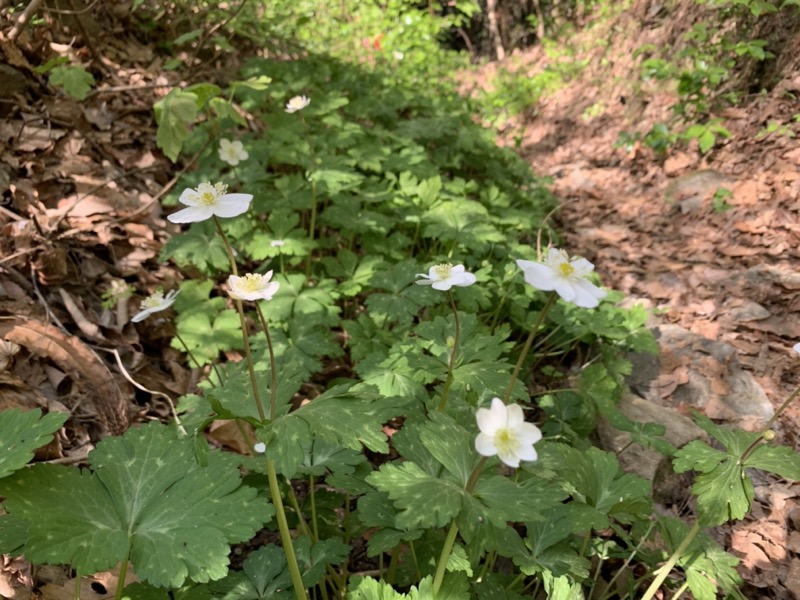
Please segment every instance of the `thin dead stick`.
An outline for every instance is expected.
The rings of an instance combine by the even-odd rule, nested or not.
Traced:
[[[106,350],[114,354],[114,356],[117,364],[123,376],[135,387],[140,390],[148,393],[152,395],[164,398],[169,405],[179,431],[185,436],[189,436],[181,423],[174,404],[172,400],[168,395],[161,392],[151,390],[141,385],[132,378],[124,367],[117,349]]]
[[[57,9],[49,7],[45,7],[43,10],[53,13],[57,14],[72,15],[81,15],[86,13],[93,9],[99,2],[101,0],[94,0],[92,3],[83,9],[79,10],[73,10]]]
[[[31,1],[21,14],[8,34],[8,40],[13,41],[20,35],[25,28],[27,24],[44,0],[31,0]]]
[[[194,164],[211,143],[211,138],[204,145],[190,160],[162,189],[152,200],[132,213],[110,222],[113,224],[129,220],[138,215],[146,211],[168,193],[180,179]]]

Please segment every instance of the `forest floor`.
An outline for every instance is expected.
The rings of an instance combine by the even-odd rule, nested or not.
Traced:
[[[102,292],[123,282],[140,290],[153,290],[180,277],[169,266],[158,264],[158,253],[168,234],[158,201],[173,188],[181,174],[156,148],[152,106],[174,83],[162,65],[170,58],[137,37],[124,21],[105,13],[97,18],[93,45],[72,50],[65,32],[38,26],[22,33],[19,54],[4,40],[5,64],[0,64],[0,193],[0,409],[14,407],[70,410],[75,418],[70,440],[59,440],[39,458],[78,464],[101,435],[121,432],[133,409],[139,420],[169,416],[169,406],[159,398],[184,394],[197,375],[181,367],[179,354],[168,347],[172,332],[146,323],[132,327],[126,302],[103,304]],[[515,145],[537,173],[548,177],[563,206],[555,217],[568,249],[593,261],[604,284],[654,308],[660,324],[676,324],[700,336],[730,344],[741,367],[753,375],[775,408],[800,384],[800,374],[792,346],[800,340],[800,271],[795,271],[800,253],[800,147],[789,135],[758,135],[768,120],[789,123],[798,109],[786,92],[800,93],[800,71],[784,73],[783,82],[766,95],[755,97],[722,115],[733,136],[703,156],[694,148],[674,150],[660,158],[641,145],[629,150],[614,147],[621,131],[647,131],[652,123],[664,121],[675,96],[667,89],[643,102],[630,96],[628,81],[634,69],[629,48],[587,45],[588,67],[577,77],[542,100],[535,115],[509,121],[501,140]],[[741,570],[753,598],[793,598],[800,588],[800,514],[795,509],[799,487],[770,482],[758,496],[753,518],[725,532],[723,540],[743,561]],[[103,80],[82,103],[53,90],[33,68],[55,56],[74,52],[97,65]],[[71,585],[60,572],[40,569],[35,578],[25,561],[7,561],[0,565],[0,597],[28,600],[35,584],[43,600],[71,597]],[[115,362],[134,375],[129,384],[110,387],[106,403],[79,402],[88,388],[106,389]],[[781,441],[799,449],[800,410],[791,406],[777,425]],[[536,73],[549,59],[540,48],[509,57],[504,66]],[[658,385],[675,387],[688,377],[685,365],[675,364],[668,373],[663,366]],[[9,350],[2,338],[25,348],[10,370],[1,367]],[[712,197],[721,186],[732,191],[726,210],[715,210]],[[192,73],[195,81],[212,79],[211,58]],[[499,67],[493,63],[473,80],[481,88]],[[106,580],[81,596],[102,599]],[[705,413],[723,421],[729,416],[713,403]],[[0,31],[8,32],[12,22],[0,21]]]

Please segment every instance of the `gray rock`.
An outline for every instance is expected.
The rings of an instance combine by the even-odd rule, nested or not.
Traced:
[[[658,328],[662,377],[669,377],[671,372],[681,372],[680,382],[672,389],[662,394],[661,402],[675,406],[684,405],[701,409],[712,419],[726,421],[741,428],[753,431],[761,428],[774,415],[774,408],[763,390],[751,374],[740,367],[736,349],[728,344],[706,338],[675,325],[665,325]],[[665,365],[669,370],[665,374]]]
[[[655,423],[665,426],[664,439],[679,448],[692,440],[707,438],[706,434],[690,419],[673,408],[655,404],[633,394],[625,394],[618,407],[623,414],[633,421],[643,423]],[[626,471],[635,473],[652,481],[664,455],[651,448],[644,448],[636,444],[630,445],[631,439],[630,434],[618,430],[611,426],[604,418],[599,418],[597,431],[601,447],[607,451],[617,453],[626,448],[619,456],[620,463]]]

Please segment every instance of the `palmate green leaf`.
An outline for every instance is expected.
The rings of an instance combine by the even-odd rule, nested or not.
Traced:
[[[126,587],[123,593],[122,600],[211,600],[212,596],[206,584],[192,584],[168,591],[160,588],[156,588],[145,583],[137,582]]]
[[[229,261],[224,244],[210,222],[194,223],[186,232],[180,235],[171,237],[163,246],[160,255],[160,261],[166,261],[172,258],[180,267],[193,266],[209,276],[218,272],[226,272],[229,268]]]
[[[184,143],[189,135],[189,127],[194,123],[198,116],[197,97],[192,93],[176,88],[166,96],[153,105],[158,126],[157,135],[157,145],[172,162],[176,161]]]
[[[395,591],[389,584],[367,577],[351,577],[348,589],[347,600],[434,600],[466,600],[470,599],[468,578],[463,573],[447,574],[437,595],[433,593],[433,576],[428,576],[423,579],[418,586],[412,587],[407,595]]]
[[[436,460],[440,462],[456,479],[461,485],[465,486],[478,460],[473,447],[474,434],[457,424],[453,418],[438,412],[431,412],[429,416],[429,420],[420,427],[420,438],[422,443]]]
[[[240,417],[260,420],[253,393],[246,360],[235,363],[229,363],[219,368],[223,374],[223,384],[207,390],[206,397],[213,401],[218,402],[227,413],[222,417],[227,419]],[[305,375],[300,366],[292,362],[287,362],[282,358],[276,361],[277,377],[276,410],[277,415],[285,414],[288,410],[288,404],[295,393],[299,390]],[[271,378],[269,370],[259,369],[255,371],[259,395],[266,413],[269,417]],[[268,368],[268,364],[259,366]]]
[[[52,434],[58,430],[69,417],[68,413],[53,412],[43,416],[39,409],[24,411],[16,408],[0,412],[0,479],[25,466],[33,457],[36,449],[49,443],[52,439]]]
[[[395,521],[397,529],[406,529],[440,527],[447,525],[460,511],[464,492],[454,481],[431,476],[414,463],[406,461],[400,464],[394,463],[384,464],[379,471],[372,473],[366,480],[378,489],[387,493],[399,512]]]
[[[277,600],[294,598],[290,576],[287,567],[285,555],[281,548],[272,544],[267,544],[250,554],[243,564],[242,571],[232,571],[223,580],[212,582],[208,586],[216,600]]]
[[[309,286],[307,278],[301,274],[292,274],[288,275],[276,275],[273,279],[281,284],[277,293],[268,304],[264,316],[271,322],[286,322],[296,319],[303,319],[314,323],[330,327],[338,325],[340,309],[337,304],[338,294],[335,281],[327,279],[318,281],[313,287]]]
[[[299,470],[302,474],[320,476],[330,473],[342,475],[348,475],[355,472],[357,466],[367,461],[363,453],[349,448],[343,448],[322,438],[315,438],[310,452],[306,454]]]
[[[313,435],[354,450],[361,450],[362,445],[375,452],[388,453],[387,437],[383,430],[383,424],[392,418],[402,415],[408,403],[406,399],[380,396],[374,387],[362,385],[341,385],[333,387],[304,406],[293,412],[288,416],[302,419],[307,422]]]
[[[402,397],[421,402],[425,400],[428,396],[425,386],[419,379],[419,372],[415,369],[416,363],[412,365],[411,356],[405,355],[393,354],[386,358],[382,358],[379,354],[374,361],[369,358],[364,359],[356,367],[356,371],[361,377],[365,384],[376,387],[382,395],[389,397]]]
[[[800,457],[790,449],[765,445],[758,446],[740,463],[740,456],[759,439],[759,434],[724,428],[716,425],[703,415],[694,414],[698,425],[726,446],[726,452],[721,452],[700,441],[691,442],[676,452],[673,467],[677,473],[693,470],[700,471],[692,490],[698,497],[697,505],[700,521],[707,527],[743,518],[750,508],[753,498],[754,488],[751,480],[745,469],[753,467],[763,469],[793,479],[800,477]]]
[[[708,527],[743,518],[750,508],[754,495],[754,489],[751,479],[745,472],[743,467],[734,460],[726,460],[710,472],[699,474],[691,490],[697,497],[697,507],[698,519],[702,525]]]
[[[210,453],[207,467],[199,467],[194,459],[192,440],[177,438],[173,429],[156,422],[127,432],[122,436],[103,440],[89,456],[94,472],[53,465],[38,465],[0,481],[0,494],[5,497],[5,508],[13,517],[27,521],[28,533],[23,552],[32,563],[71,563],[79,572],[90,573],[112,568],[128,555],[139,578],[156,586],[179,587],[188,579],[200,582],[223,578],[227,572],[229,544],[249,539],[274,513],[264,500],[255,501],[256,490],[242,486],[238,469],[218,453]]]
[[[597,510],[599,515],[613,516],[618,521],[629,522],[632,516],[648,511],[649,505],[650,485],[648,481],[635,475],[623,473],[615,455],[593,448],[583,451],[561,444],[539,444],[540,456],[535,468],[548,468],[563,475],[562,485],[566,485],[568,490],[575,500]]]
[[[740,590],[741,580],[736,568],[740,560],[728,553],[715,541],[705,533],[701,531],[679,558],[676,566],[684,570],[693,598],[700,600],[715,600],[720,589],[726,594],[727,599],[745,600]],[[658,518],[658,524],[662,537],[667,542],[667,552],[672,552],[684,541],[689,533],[689,527],[682,519],[667,517]]]
[[[52,69],[49,79],[51,84],[61,86],[71,96],[80,101],[85,100],[95,82],[94,77],[83,66],[57,66]]]
[[[773,446],[765,444],[756,447],[744,461],[744,466],[757,468],[766,471],[777,474],[784,478],[796,481],[800,480],[800,455],[794,449],[783,446]]]
[[[355,576],[350,578],[347,597],[348,600],[408,600],[408,596],[404,594],[397,592],[387,583],[368,577],[363,577]]]
[[[215,362],[221,352],[236,348],[240,348],[242,344],[240,319],[238,313],[232,309],[226,309],[213,316],[203,312],[196,312],[186,315],[179,315],[176,321],[177,331],[182,339],[175,338],[172,343],[173,347],[184,352],[187,350],[186,344],[194,359],[204,364]]]

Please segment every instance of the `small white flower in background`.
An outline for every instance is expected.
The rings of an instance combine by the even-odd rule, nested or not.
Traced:
[[[0,339],[0,371],[6,370],[11,363],[14,357],[22,348],[16,343]]]
[[[165,310],[171,306],[174,302],[180,290],[174,290],[168,293],[165,298],[163,291],[157,290],[140,303],[140,311],[130,319],[135,323],[140,322],[152,314]]]
[[[521,460],[534,461],[539,457],[533,445],[542,439],[542,433],[536,425],[524,421],[524,417],[521,406],[514,404],[506,406],[499,398],[493,398],[491,408],[479,408],[476,414],[477,423],[481,433],[477,437],[475,441],[475,448],[480,455],[489,457],[497,455],[504,464],[517,469]]]
[[[793,345],[793,350],[798,353],[800,353],[800,343]]]
[[[221,139],[218,152],[221,160],[232,166],[238,166],[239,162],[247,160],[249,156],[248,152],[244,149],[242,142],[238,140],[232,141],[225,139]]]
[[[286,242],[283,240],[274,240],[270,242],[271,247],[275,247],[279,248],[284,246]]]
[[[270,300],[278,290],[280,286],[279,282],[270,282],[273,272],[274,271],[270,271],[265,274],[251,273],[241,276],[230,275],[228,279],[229,295],[234,299],[251,301],[260,300]]]
[[[301,96],[296,96],[290,99],[286,105],[285,110],[288,113],[293,113],[302,110],[310,104],[310,99],[303,95]]]
[[[441,291],[447,291],[453,286],[465,287],[473,284],[477,281],[475,275],[466,271],[464,265],[458,265],[454,266],[448,263],[430,267],[428,274],[418,274],[416,276],[426,278],[418,281],[414,282],[419,285],[431,285],[432,288]]]
[[[259,442],[255,444],[254,444],[253,448],[256,453],[261,454],[265,453],[266,449],[266,447],[265,443]]]
[[[174,223],[187,223],[204,221],[214,216],[225,218],[234,217],[245,213],[248,209],[253,198],[252,194],[228,194],[226,185],[222,183],[217,183],[213,185],[209,182],[200,184],[196,189],[188,188],[183,191],[178,200],[188,207],[168,216],[168,220]]]
[[[404,56],[404,53],[401,51],[395,51],[393,52],[393,56],[397,61],[403,60]]]
[[[523,270],[525,282],[537,289],[544,291],[555,291],[563,299],[583,308],[593,308],[599,306],[599,301],[606,296],[607,292],[597,287],[586,279],[594,269],[594,265],[584,258],[576,257],[570,259],[568,254],[562,250],[550,247],[544,263],[520,259],[515,262]]]

